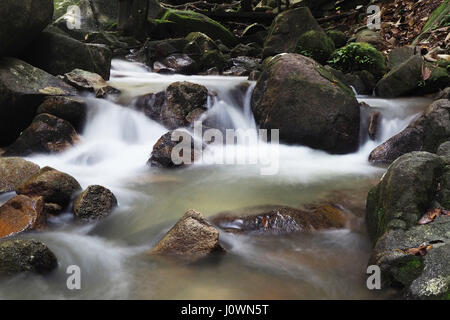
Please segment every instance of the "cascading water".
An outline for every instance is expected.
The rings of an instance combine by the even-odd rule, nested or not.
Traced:
[[[50,166],[74,176],[84,188],[92,184],[100,184],[111,189],[118,198],[119,208],[107,219],[87,226],[75,224],[69,212],[53,220],[48,231],[24,235],[44,241],[58,256],[60,266],[56,272],[46,278],[28,275],[0,281],[0,298],[175,298],[210,298],[237,299],[280,298],[373,298],[364,287],[365,267],[370,249],[366,236],[360,227],[314,233],[270,236],[221,234],[221,239],[230,252],[218,264],[202,266],[166,265],[146,253],[187,209],[193,208],[208,216],[224,211],[264,205],[280,205],[296,207],[319,200],[355,195],[364,200],[367,189],[384,170],[369,165],[367,158],[372,149],[407,126],[428,103],[427,99],[404,99],[388,100],[366,97],[357,98],[383,114],[378,141],[367,141],[353,154],[335,155],[301,146],[276,145],[259,141],[252,145],[225,145],[211,147],[205,152],[203,161],[183,170],[167,171],[145,166],[153,145],[168,130],[134,109],[132,104],[138,95],[162,90],[175,81],[188,81],[204,85],[215,95],[210,96],[208,114],[224,127],[251,131],[257,137],[257,129],[250,107],[250,99],[254,84],[240,77],[163,75],[149,72],[147,68],[137,64],[117,60],[113,62],[111,84],[121,90],[122,94],[117,102],[86,97],[89,107],[88,119],[80,144],[62,154],[32,156],[30,160],[42,166]],[[77,264],[82,270],[82,291],[69,291],[66,286],[66,267]],[[211,160],[242,153],[251,156],[257,154],[256,164],[212,164]],[[261,175],[261,167],[267,166],[268,155],[277,154],[278,170],[275,175]],[[0,204],[14,195],[8,194],[0,196]]]

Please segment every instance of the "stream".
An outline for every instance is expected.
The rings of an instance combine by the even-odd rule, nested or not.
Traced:
[[[122,94],[117,102],[85,96],[89,106],[88,120],[79,144],[64,153],[56,155],[38,155],[26,158],[42,166],[49,166],[74,176],[84,188],[92,184],[100,184],[112,190],[120,204],[110,217],[96,223],[86,225],[76,223],[69,211],[52,219],[47,231],[20,235],[25,238],[32,238],[45,242],[58,258],[59,268],[48,276],[22,275],[0,280],[0,299],[376,299],[385,297],[383,293],[369,291],[366,287],[366,267],[371,248],[363,223],[365,200],[369,188],[376,184],[385,169],[373,167],[367,161],[369,153],[378,145],[403,129],[431,102],[425,98],[382,99],[360,95],[357,99],[382,113],[379,139],[362,143],[357,152],[345,155],[335,155],[301,146],[266,145],[266,154],[277,154],[279,171],[274,175],[261,175],[261,164],[216,165],[203,161],[181,170],[165,170],[147,167],[146,163],[157,140],[168,130],[132,108],[134,100],[139,95],[163,90],[175,81],[189,81],[203,85],[217,94],[209,102],[209,113],[214,113],[222,124],[238,129],[257,130],[250,108],[250,96],[255,83],[250,83],[246,92],[236,94],[236,87],[248,80],[240,77],[163,75],[152,73],[141,65],[114,59],[110,83],[121,90]],[[345,229],[283,235],[269,235],[221,233],[220,240],[229,252],[217,261],[191,265],[160,259],[147,253],[188,209],[195,209],[208,218],[220,212],[265,205],[280,205],[298,208],[306,204],[330,199],[356,212],[354,222]],[[75,264],[81,268],[81,290],[68,290],[66,268]],[[241,151],[255,146],[228,145],[211,149],[205,158]],[[11,193],[0,196],[0,205],[15,195]]]

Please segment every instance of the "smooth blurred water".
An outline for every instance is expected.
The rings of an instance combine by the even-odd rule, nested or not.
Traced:
[[[254,84],[240,77],[162,75],[151,73],[143,66],[123,61],[114,61],[110,83],[123,91],[117,102],[86,97],[89,107],[88,120],[80,144],[60,155],[33,156],[29,159],[43,166],[50,166],[73,175],[83,185],[100,184],[111,189],[119,199],[119,208],[107,219],[87,226],[75,223],[70,212],[52,220],[47,231],[22,236],[42,240],[55,252],[59,261],[59,270],[48,276],[21,275],[7,280],[0,280],[0,298],[46,299],[51,298],[108,299],[273,299],[380,298],[365,288],[365,270],[370,249],[361,219],[367,191],[385,170],[370,166],[367,160],[370,151],[380,143],[405,128],[429,103],[428,99],[416,98],[388,100],[366,97],[358,98],[382,113],[381,135],[377,141],[367,141],[356,153],[345,155],[332,155],[302,146],[275,145],[261,142],[251,145],[230,145],[209,147],[201,162],[182,170],[162,170],[146,166],[154,144],[168,130],[132,108],[137,95],[163,90],[174,81],[188,81],[204,85],[216,96],[209,98],[208,113],[225,127],[250,130],[256,135],[257,130],[250,108],[250,99]],[[194,208],[209,217],[219,212],[263,205],[284,205],[298,208],[305,204],[325,200],[355,208],[354,224],[345,229],[303,234],[268,236],[221,234],[221,240],[230,252],[215,263],[192,266],[157,259],[146,254],[160,237],[189,209]],[[66,267],[77,264],[82,270],[82,291],[69,291],[66,286]],[[224,158],[232,154],[256,158],[256,164],[210,164],[212,159]],[[274,175],[261,175],[261,168],[267,165],[267,159],[277,161],[278,172]],[[11,193],[0,197],[0,204],[15,194]]]

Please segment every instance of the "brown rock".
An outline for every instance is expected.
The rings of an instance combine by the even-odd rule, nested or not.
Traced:
[[[371,112],[369,116],[369,121],[368,134],[371,140],[376,140],[376,139],[378,132],[380,121],[381,113],[379,112]]]
[[[74,203],[74,212],[77,218],[85,220],[95,220],[103,218],[109,215],[117,206],[117,200],[113,193],[108,189],[104,187],[98,185],[94,185],[88,187],[85,191],[78,196]]]
[[[46,167],[41,169],[39,173],[35,174],[17,188],[15,193],[26,195],[31,197],[40,196],[44,197],[45,202],[51,203],[55,203],[64,207],[68,205],[74,194],[81,191],[81,187],[74,177],[49,167]]]
[[[219,231],[203,218],[202,214],[193,210],[189,210],[184,215],[175,225],[158,243],[151,252],[152,254],[181,256],[190,261],[196,260],[205,257],[209,255],[223,252],[224,250],[219,242]]]
[[[19,158],[11,157],[13,158],[0,158],[0,193],[3,193],[13,191],[22,183],[34,174],[38,173],[41,167],[29,161]]]
[[[42,197],[31,198],[23,195],[19,195],[7,201],[4,205],[0,207],[0,239],[7,237],[16,235],[22,232],[41,229],[45,225],[44,205],[44,201]]]

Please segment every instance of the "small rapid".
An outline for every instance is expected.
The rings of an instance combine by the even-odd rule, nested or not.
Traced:
[[[69,211],[52,221],[48,231],[25,235],[45,242],[58,255],[59,265],[57,272],[48,277],[20,276],[6,281],[0,280],[0,298],[80,298],[85,299],[211,298],[236,299],[281,298],[372,298],[363,287],[364,270],[370,247],[363,231],[350,228],[317,233],[280,236],[244,236],[221,233],[221,239],[231,252],[215,266],[164,265],[146,253],[161,236],[187,209],[194,208],[208,217],[222,211],[265,205],[281,205],[295,207],[332,197],[339,199],[356,196],[364,200],[367,190],[385,170],[369,165],[367,158],[372,149],[406,127],[430,101],[420,98],[386,100],[358,95],[358,99],[383,115],[377,141],[367,140],[354,154],[334,155],[302,146],[278,145],[257,140],[254,144],[213,146],[203,153],[203,159],[189,168],[172,171],[150,168],[146,165],[154,144],[168,130],[134,108],[134,102],[139,95],[161,91],[175,81],[188,81],[206,86],[211,94],[208,104],[208,116],[213,116],[223,127],[251,131],[256,137],[257,128],[250,106],[251,96],[255,83],[241,77],[164,75],[152,73],[143,65],[117,60],[113,60],[110,84],[123,92],[117,100],[103,100],[88,96],[84,97],[89,105],[88,119],[79,144],[62,154],[31,156],[30,160],[42,166],[50,166],[74,176],[84,188],[95,183],[111,189],[118,198],[119,208],[105,220],[86,226],[75,224]],[[66,267],[77,264],[82,270],[82,291],[69,291],[66,286]],[[218,165],[216,160],[240,154],[253,159],[245,164]],[[273,165],[272,161],[277,161],[274,175],[261,175],[261,168]],[[14,195],[9,194],[0,196],[0,204]]]

